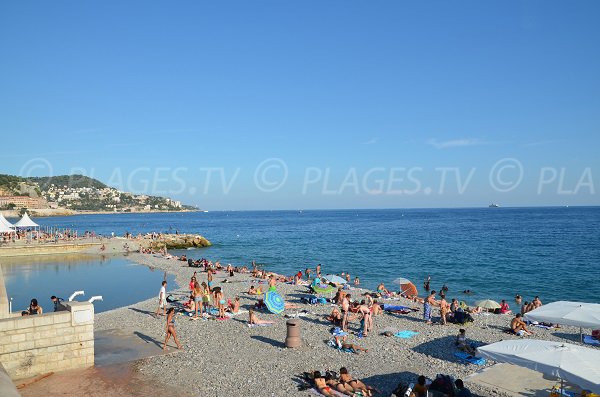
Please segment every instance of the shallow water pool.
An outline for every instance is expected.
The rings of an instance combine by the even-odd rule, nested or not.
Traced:
[[[103,301],[94,301],[95,312],[101,312],[135,303],[158,295],[163,278],[167,277],[167,291],[177,288],[172,275],[166,275],[163,271],[132,263],[124,256],[105,256],[70,254],[72,255],[3,258],[1,263],[9,299],[12,298],[12,311],[17,312],[27,309],[32,298],[36,298],[46,313],[54,310],[50,297],[55,295],[66,300],[75,290],[85,290],[85,296],[78,296],[75,300],[84,301],[96,295],[103,295]]]

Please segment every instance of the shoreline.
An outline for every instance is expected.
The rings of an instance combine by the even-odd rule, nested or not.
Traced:
[[[356,354],[339,352],[325,344],[331,337],[329,330],[332,326],[323,319],[332,309],[331,305],[309,305],[299,304],[299,296],[306,295],[305,287],[278,283],[278,291],[287,301],[297,304],[309,313],[301,319],[301,336],[305,345],[298,349],[288,349],[282,346],[286,333],[285,317],[259,311],[259,318],[277,322],[271,327],[247,328],[247,313],[225,321],[193,320],[181,315],[176,316],[177,332],[185,350],[179,351],[169,347],[175,354],[164,357],[150,357],[137,362],[137,370],[151,378],[161,377],[165,384],[197,394],[220,395],[236,395],[243,388],[243,394],[308,396],[309,391],[298,391],[294,378],[305,371],[330,369],[338,371],[341,366],[346,366],[351,374],[378,388],[388,395],[399,382],[415,382],[417,376],[422,374],[432,379],[439,373],[448,374],[466,381],[474,396],[484,397],[509,395],[478,384],[470,384],[467,379],[473,373],[489,367],[491,362],[484,366],[466,365],[455,357],[454,338],[462,326],[451,324],[447,326],[425,324],[422,318],[422,307],[405,300],[379,301],[419,308],[419,312],[401,316],[386,314],[376,316],[374,332],[367,338],[360,339],[354,334],[349,335],[349,342],[369,349],[368,353]],[[121,327],[138,329],[148,338],[161,343],[164,337],[164,317],[157,319],[150,315],[156,310],[156,298],[151,298],[124,307],[96,314],[95,330],[107,330]],[[195,269],[180,261],[136,253],[127,256],[133,263],[160,269],[174,275],[177,283],[184,288],[167,288],[168,293],[183,300],[188,295],[187,284]],[[488,344],[504,339],[518,338],[501,332],[508,326],[512,315],[476,316],[475,323],[466,327],[469,340]],[[215,284],[224,288],[226,298],[240,297],[242,309],[250,307],[255,303],[256,297],[244,294],[250,284],[260,282],[248,275],[236,273],[231,283],[221,283],[229,276],[220,271],[215,278]],[[576,342],[579,330],[572,327],[562,327],[555,336],[552,331],[535,328],[534,338]],[[410,340],[380,336],[384,329],[411,330],[420,333]],[[270,378],[274,367],[280,375],[275,383]],[[206,281],[206,274],[198,272],[199,282]],[[364,290],[350,290],[354,298]],[[358,324],[354,323],[350,328],[356,330]],[[485,320],[487,328],[480,327]],[[295,309],[285,313],[296,313]]]
[[[114,214],[118,215],[129,214],[140,214],[163,213],[178,213],[201,212],[206,212],[203,210],[166,210],[142,210],[129,212],[113,211],[97,211],[75,210],[64,209],[60,208],[61,209],[28,209],[27,212],[31,217],[45,218],[66,216],[89,215],[95,215]],[[13,218],[17,219],[21,217],[18,210],[1,210],[0,212],[7,218]]]

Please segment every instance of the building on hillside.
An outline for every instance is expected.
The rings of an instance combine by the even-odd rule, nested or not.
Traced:
[[[42,198],[34,198],[27,196],[0,196],[0,207],[6,207],[12,204],[17,208],[38,209],[43,209],[48,208],[48,204],[46,200]]]

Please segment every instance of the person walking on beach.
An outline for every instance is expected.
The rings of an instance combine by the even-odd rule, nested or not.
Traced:
[[[425,321],[426,319],[427,324],[432,324],[432,306],[438,306],[438,303],[435,298],[436,291],[432,290],[429,296],[425,299],[424,304],[424,310],[423,317]]]
[[[176,332],[175,327],[175,308],[169,308],[167,312],[166,336],[163,348],[165,351],[168,341],[172,335],[178,349],[182,350],[182,345],[179,343]]]
[[[167,305],[166,297],[166,289],[167,281],[163,281],[160,289],[159,296],[158,295],[159,301],[158,306],[156,311],[155,316],[158,316],[161,308],[162,308],[163,312],[162,316],[166,314],[166,303]]]

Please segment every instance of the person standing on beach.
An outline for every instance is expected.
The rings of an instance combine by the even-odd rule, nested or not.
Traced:
[[[212,293],[213,277],[213,272],[211,268],[208,268],[207,273],[207,285],[210,293],[211,291]]]
[[[269,278],[268,285],[268,291],[275,292],[276,292],[276,279],[272,273]]]
[[[440,294],[441,298],[439,302],[441,320],[441,324],[443,325],[447,325],[447,314],[448,314],[450,310],[450,306],[446,300],[445,298],[445,294],[442,293]]]
[[[432,306],[438,306],[438,302],[435,299],[436,290],[432,290],[429,296],[425,299],[424,304],[424,310],[423,317],[424,315],[424,320],[426,320],[427,324],[432,324],[431,318],[432,312]]]
[[[342,327],[343,331],[347,331],[348,327],[348,318],[350,305],[350,301],[351,295],[349,294],[345,294],[342,299],[341,303],[342,317]]]
[[[317,277],[321,277],[321,264],[318,264],[316,267],[316,275]]]
[[[203,296],[203,289],[202,289],[200,284],[196,281],[194,281],[194,285],[193,289],[192,294],[194,298],[195,307],[195,311],[194,318],[198,318],[198,311],[200,311],[200,316],[204,315],[203,314],[203,304],[202,300]]]
[[[163,281],[160,289],[159,296],[159,303],[156,311],[155,316],[158,316],[161,308],[163,309],[163,315],[167,314],[166,313],[166,302],[167,304],[166,297],[166,289],[167,281]]]
[[[176,334],[175,325],[175,309],[171,307],[168,309],[166,329],[166,338],[163,346],[163,350],[165,350],[168,342],[172,335],[178,349],[182,350],[182,346],[179,342]]]

